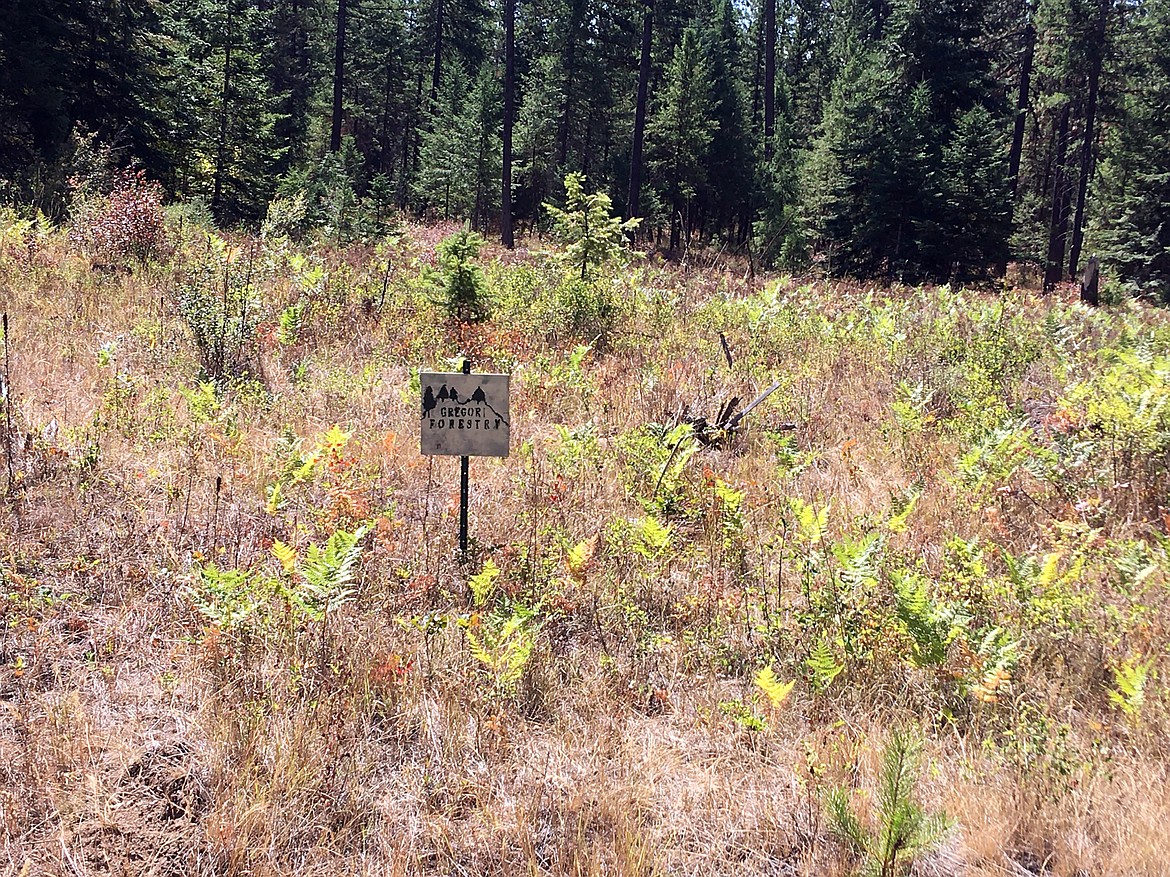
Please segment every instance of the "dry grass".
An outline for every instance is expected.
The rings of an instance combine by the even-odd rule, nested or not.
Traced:
[[[612,277],[620,306],[609,334],[575,371],[566,357],[589,337],[552,322],[530,299],[557,276],[547,256],[491,253],[499,316],[484,328],[449,325],[412,283],[439,232],[412,228],[393,253],[389,298],[379,313],[380,259],[369,249],[310,253],[329,282],[307,294],[283,255],[251,279],[263,311],[246,351],[252,380],[221,391],[210,414],[190,399],[200,365],[177,302],[202,250],[192,237],[166,264],[102,273],[60,238],[2,243],[0,305],[9,315],[15,484],[0,516],[0,875],[275,875],[279,874],[846,875],[856,863],[830,831],[820,799],[831,785],[852,787],[859,812],[868,813],[889,728],[918,724],[927,740],[917,799],[957,822],[945,845],[915,862],[915,874],[1161,875],[1169,858],[1164,686],[1167,570],[1155,493],[1166,485],[1157,449],[1112,481],[1067,468],[1064,482],[1017,469],[977,486],[958,476],[957,462],[993,424],[967,427],[995,404],[1034,415],[1035,436],[1045,436],[1069,387],[1101,367],[1097,351],[1137,337],[1161,353],[1169,335],[1163,314],[1135,307],[1104,316],[1017,292],[994,323],[995,296],[766,281],[729,270],[637,266]],[[482,368],[514,372],[512,457],[473,460],[475,563],[455,559],[456,461],[418,455],[410,369],[441,365],[464,345]],[[356,600],[316,624],[272,595],[255,621],[234,629],[212,625],[190,596],[205,562],[275,577],[274,538],[300,549],[367,522]],[[954,642],[941,666],[916,667],[894,611],[889,569],[919,569],[935,589],[1022,642],[1008,683],[985,702],[971,694],[981,665]],[[714,413],[732,393],[747,399],[778,377],[783,386],[734,441],[700,450],[676,473],[647,425]],[[541,621],[516,685],[496,679],[473,654],[466,634],[521,606]],[[1041,555],[1086,556],[1085,570],[1041,599],[1006,590],[1005,552]],[[878,578],[823,610],[840,572],[831,547],[872,532],[886,533]],[[284,506],[269,502],[296,437],[307,455],[335,423],[351,438],[302,482],[284,481]],[[1132,718],[1109,704],[1114,669],[1132,655],[1153,661],[1141,711]],[[804,659],[823,635],[846,669],[822,694]],[[790,497],[830,511],[823,542],[801,543]],[[770,707],[751,680],[764,663],[798,684],[783,705]],[[291,345],[274,340],[279,313],[306,294],[312,316]],[[466,579],[489,557],[504,571],[484,606],[471,606]],[[1137,583],[1111,571],[1124,543],[1145,545],[1152,568]],[[916,482],[923,493],[904,530],[884,530],[894,498]],[[984,540],[983,573],[958,568],[951,537]],[[912,428],[891,413],[910,386],[931,388]],[[1021,365],[1011,358],[1023,326],[1045,327],[1038,355]],[[648,515],[671,529],[666,546],[646,549],[637,529]],[[718,493],[717,483],[744,495],[737,514]],[[268,250],[243,237],[235,245],[258,260]],[[723,331],[737,358],[727,369],[717,335]],[[567,559],[583,542],[592,546],[584,566]]]

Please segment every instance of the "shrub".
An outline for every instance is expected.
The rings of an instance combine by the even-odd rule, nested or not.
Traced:
[[[116,178],[111,192],[106,196],[93,199],[82,197],[75,207],[71,238],[93,256],[123,266],[132,260],[142,263],[160,256],[166,243],[166,215],[163,207],[161,186],[149,181],[141,171],[124,171]]]
[[[218,236],[208,235],[207,251],[203,258],[189,267],[183,282],[175,291],[179,313],[192,333],[192,339],[199,354],[201,370],[200,378],[221,385],[226,380],[248,377],[251,371],[255,334],[261,313],[261,304],[254,282],[254,253],[245,254]]]

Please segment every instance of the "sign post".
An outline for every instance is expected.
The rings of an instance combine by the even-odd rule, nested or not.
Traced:
[[[469,496],[469,455],[463,455],[460,459],[460,506],[459,529],[459,542],[460,558],[466,558],[468,546],[468,518]],[[463,360],[462,374],[470,376],[471,368],[470,357]]]
[[[470,456],[508,456],[510,435],[509,375],[471,374],[471,361],[465,358],[461,373],[438,373],[420,372],[421,402],[420,444],[422,455],[451,455],[460,457],[460,500],[459,543],[461,558],[466,556],[468,544],[469,464]]]

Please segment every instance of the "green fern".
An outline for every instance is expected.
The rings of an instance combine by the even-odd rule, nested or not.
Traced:
[[[795,685],[795,680],[791,680],[785,683],[781,683],[770,665],[761,669],[754,678],[755,684],[767,697],[774,709],[778,708],[787,699]]]
[[[1145,687],[1152,665],[1152,660],[1140,664],[1133,659],[1128,659],[1113,670],[1115,689],[1110,689],[1107,693],[1111,702],[1128,716],[1135,719],[1139,716],[1145,701]]]
[[[825,505],[818,511],[812,505],[804,503],[799,497],[789,497],[789,505],[796,517],[800,539],[810,545],[820,542],[826,530],[829,511],[829,506]]]
[[[897,534],[905,532],[908,527],[908,521],[915,509],[919,500],[923,494],[923,485],[917,481],[907,489],[893,497],[892,510],[891,516],[886,525],[889,532]]]
[[[493,589],[495,581],[502,572],[499,568],[489,557],[485,562],[481,572],[470,577],[468,582],[474,605],[478,607],[482,607]]]
[[[879,566],[886,539],[881,534],[871,533],[862,539],[853,541],[847,540],[835,545],[833,551],[840,565],[838,576],[842,583],[853,588],[867,588],[876,585],[879,575]]]
[[[363,526],[352,533],[340,529],[332,534],[323,549],[315,544],[309,546],[304,559],[297,567],[299,578],[288,591],[288,598],[295,609],[312,621],[323,621],[328,614],[336,611],[354,598],[355,568],[362,551],[358,544],[368,530]]]
[[[928,592],[928,582],[924,577],[912,572],[894,572],[893,578],[896,615],[913,641],[911,659],[917,667],[935,667],[945,662],[950,645],[963,633],[972,618],[957,606],[932,600]]]
[[[817,642],[804,664],[811,673],[811,681],[814,688],[818,693],[823,693],[844,669],[844,665],[838,662],[824,637]]]
[[[258,581],[246,571],[235,569],[221,569],[212,562],[199,567],[196,582],[189,593],[199,612],[214,626],[226,631],[231,631],[242,627],[257,611],[268,596],[259,585]]]
[[[533,620],[536,610],[516,608],[507,616],[491,615],[483,618],[478,626],[470,624],[466,625],[466,638],[471,655],[490,672],[499,691],[505,694],[513,692],[521,677],[534,649],[538,626]]]

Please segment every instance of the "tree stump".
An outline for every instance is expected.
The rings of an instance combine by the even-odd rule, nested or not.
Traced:
[[[1080,286],[1080,296],[1082,301],[1094,307],[1099,306],[1099,261],[1095,254],[1090,257],[1082,275]]]

